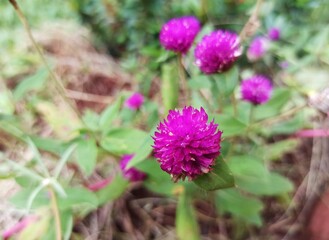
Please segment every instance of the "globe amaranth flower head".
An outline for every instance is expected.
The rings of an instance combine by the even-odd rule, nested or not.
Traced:
[[[264,56],[268,49],[269,45],[268,39],[264,38],[266,37],[259,36],[257,37],[255,37],[249,46],[249,47],[247,51],[247,56],[250,61],[254,61],[258,60]]]
[[[238,35],[233,32],[221,30],[217,30],[203,37],[201,41],[197,45],[194,53],[196,61],[195,62],[202,72],[206,74],[212,74],[218,72],[222,72],[228,70],[242,53],[242,49],[240,45],[240,41]]]
[[[175,182],[179,179],[185,179],[187,176],[190,181],[191,180],[198,176],[211,171],[212,167],[215,163],[215,159],[220,155],[220,144],[222,132],[217,129],[218,125],[213,122],[215,121],[208,122],[208,115],[202,107],[200,110],[190,107],[184,107],[181,111],[177,110],[170,110],[166,120],[160,123],[159,124],[153,138],[154,140],[154,155],[160,164],[161,169],[170,174]]]
[[[252,77],[244,80],[243,80],[241,84],[241,89],[242,99],[246,101],[250,102],[255,105],[263,104],[267,102],[270,98],[272,93],[273,88],[271,83],[269,79],[264,76],[260,75],[256,75]]]
[[[137,92],[135,93],[134,93],[128,98],[126,100],[124,104],[124,106],[132,110],[134,110],[139,109],[144,102],[144,96],[141,94]]]
[[[276,41],[280,39],[281,33],[279,28],[274,27],[272,28],[268,31],[268,36],[272,41]]]
[[[136,168],[132,167],[131,168],[127,168],[127,165],[133,157],[135,155],[131,154],[129,155],[124,155],[121,159],[120,164],[120,168],[125,178],[132,182],[141,181],[145,179],[147,175]]]
[[[160,37],[159,35],[161,45],[166,49],[173,51],[177,53],[181,53],[185,54],[190,48],[196,36],[200,30],[200,24],[197,18],[193,16],[182,16],[184,17],[174,18],[165,23],[162,28],[160,32]]]

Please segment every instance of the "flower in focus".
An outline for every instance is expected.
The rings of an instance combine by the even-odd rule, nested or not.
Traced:
[[[130,181],[134,182],[137,181],[141,181],[145,179],[146,178],[146,174],[137,169],[133,167],[129,168],[127,168],[127,165],[133,157],[134,155],[132,154],[130,155],[124,155],[121,160],[120,163],[120,168],[122,172],[124,177]]]
[[[248,79],[242,81],[241,85],[241,89],[242,99],[246,101],[250,102],[255,105],[263,104],[267,102],[270,98],[272,91],[273,88],[271,83],[269,79],[268,79],[264,76],[260,75],[256,75]]]
[[[133,94],[128,98],[127,98],[124,105],[128,108],[132,110],[135,110],[141,107],[141,106],[144,102],[144,96],[141,94],[137,92]]]
[[[255,61],[263,57],[263,56],[266,52],[268,49],[269,45],[268,40],[264,37],[259,36],[255,38],[254,38],[249,47],[247,51],[247,56],[250,61]]]
[[[200,30],[200,24],[197,18],[193,16],[184,16],[179,18],[174,18],[169,21],[165,24],[163,26],[160,32],[160,43],[165,49],[184,54],[189,50],[196,36]]]
[[[281,29],[277,28],[274,27],[270,29],[268,33],[268,37],[273,41],[276,41],[280,39],[280,34],[281,36],[280,30]]]
[[[218,30],[203,37],[201,41],[197,45],[194,52],[196,60],[196,64],[200,69],[200,70],[206,74],[210,74],[218,72],[222,72],[228,70],[242,53],[242,48],[240,47],[240,43],[239,38],[237,34],[229,31]]]
[[[170,110],[166,120],[159,124],[153,138],[154,142],[153,149],[154,147],[155,156],[160,164],[161,169],[172,175],[174,181],[187,178],[191,180],[200,175],[211,171],[212,167],[215,163],[215,159],[220,155],[220,144],[222,132],[217,129],[218,125],[214,123],[214,121],[208,123],[208,115],[202,107],[200,110],[190,107],[184,107],[181,111],[177,110]]]

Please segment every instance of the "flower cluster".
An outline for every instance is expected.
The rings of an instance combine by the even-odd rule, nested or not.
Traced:
[[[197,18],[190,16],[185,16],[178,18],[174,18],[169,21],[165,24],[163,26],[160,32],[160,43],[165,49],[184,54],[189,50],[196,36],[200,30],[200,24]]]
[[[124,155],[121,160],[120,163],[120,167],[124,177],[130,181],[133,182],[137,181],[141,181],[145,179],[146,178],[146,174],[137,169],[133,167],[129,168],[127,168],[127,165],[133,157],[135,155]]]
[[[130,109],[133,110],[139,109],[144,102],[144,96],[141,94],[137,92],[133,94],[128,98],[127,98],[124,105],[126,105],[124,106]]]
[[[266,37],[259,36],[255,38],[254,38],[249,47],[247,51],[247,56],[250,61],[255,61],[263,57],[263,55],[267,52],[269,45],[268,39],[264,38]]]
[[[187,178],[191,180],[200,175],[210,171],[215,162],[215,158],[219,156],[220,152],[220,144],[222,132],[217,129],[218,125],[213,122],[208,123],[208,115],[202,107],[200,110],[190,107],[184,107],[181,111],[177,110],[170,110],[167,119],[158,125],[157,130],[153,138],[154,140],[154,154],[160,164],[161,169],[172,175],[174,181]]]
[[[260,75],[256,75],[252,77],[244,80],[243,80],[241,84],[241,89],[242,99],[246,101],[250,102],[255,105],[263,104],[267,102],[270,98],[272,91],[272,85],[269,79],[264,76]]]
[[[218,72],[222,72],[228,70],[242,53],[242,50],[240,46],[240,42],[237,34],[229,31],[218,30],[203,37],[200,43],[197,44],[195,51],[196,65],[199,66],[200,70],[206,74],[210,74]]]

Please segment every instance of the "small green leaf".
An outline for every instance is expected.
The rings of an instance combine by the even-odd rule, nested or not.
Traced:
[[[235,183],[234,182],[234,178],[230,170],[220,155],[216,160],[216,164],[213,168],[211,172],[202,175],[196,178],[193,182],[200,187],[206,190],[211,191],[219,189],[234,187]]]
[[[85,111],[83,117],[82,115],[82,119],[84,123],[87,128],[93,131],[97,131],[99,128],[99,126],[100,116],[96,113],[88,109],[89,110]]]
[[[65,150],[66,148],[62,142],[62,141],[57,140],[49,138],[47,138],[36,136],[29,136],[34,143],[38,149],[52,153],[58,156],[62,154]]]
[[[144,160],[151,154],[152,150],[153,139],[152,139],[151,135],[147,135],[149,136],[146,136],[138,148],[135,152],[134,156],[130,161],[127,166],[128,168],[132,167],[136,165]],[[153,135],[153,131],[151,131],[152,133]]]
[[[97,208],[98,204],[98,200],[95,194],[95,193],[92,192],[84,188],[78,187],[75,187],[71,188],[65,188],[65,192],[67,193],[67,197],[58,198],[58,204],[61,211],[72,209],[74,207],[82,206],[85,208],[89,209],[93,209]]]
[[[264,179],[260,179],[252,181],[248,181],[242,180],[237,177],[236,180],[238,187],[239,187],[244,190],[254,194],[257,195],[263,195],[270,196],[279,195],[284,193],[291,192],[294,188],[294,187],[290,180],[276,173],[269,173]]]
[[[261,147],[256,150],[256,155],[258,156],[262,156],[265,161],[271,160],[275,160],[279,159],[285,154],[294,151],[294,150],[300,143],[299,139],[289,139],[281,141],[275,143],[266,145]]]
[[[98,205],[102,205],[109,201],[112,201],[118,198],[124,193],[127,188],[129,184],[129,181],[122,177],[124,176],[121,175],[117,175],[106,187],[96,192],[96,193],[98,200]]]
[[[188,81],[188,84],[191,89],[198,90],[203,88],[208,89],[210,89],[212,87],[212,83],[210,82],[213,80],[208,77],[210,76],[202,75],[198,75],[193,77]]]
[[[247,125],[235,118],[235,117],[223,114],[219,114],[215,116],[215,121],[219,126],[219,128],[222,132],[223,130],[223,137],[229,137],[233,136],[242,135],[247,128]]]
[[[263,105],[257,106],[254,110],[254,119],[257,120],[268,118],[279,114],[280,113],[282,108],[286,105],[289,100],[291,96],[291,90],[286,88],[278,88],[274,90],[273,95],[270,100],[270,101]]]
[[[141,140],[146,139],[147,135],[145,132],[137,129],[129,128],[118,128],[111,130],[101,141],[101,146],[106,150],[112,154],[121,156],[122,155],[127,154],[131,154],[136,153],[139,149],[141,144]]]
[[[264,206],[261,201],[255,198],[248,196],[244,195],[236,189],[224,189],[226,190],[221,190],[217,192],[216,197],[216,206],[220,213],[229,213],[234,216],[242,219],[248,223],[253,224],[257,226],[262,226],[262,220],[260,214]]]
[[[178,239],[183,240],[187,239],[192,240],[201,240],[199,228],[196,217],[194,209],[191,201],[184,191],[184,192],[179,195],[178,203],[176,211],[176,228]]]
[[[118,115],[122,102],[123,99],[122,96],[118,96],[120,97],[112,104],[105,109],[101,114],[99,121],[99,126],[102,131],[103,132],[111,127],[111,125],[113,121]]]
[[[135,167],[147,174],[147,178],[144,180],[143,185],[147,188],[153,192],[163,195],[172,196],[174,188],[177,187],[178,183],[174,183],[171,179],[170,175],[162,170],[159,163],[158,163],[155,158],[147,159],[136,166]]]
[[[47,79],[49,73],[47,69],[43,68],[42,68],[33,75],[28,77],[24,79],[18,84],[13,93],[14,99],[17,101],[21,100],[24,96],[27,93],[34,90],[41,90],[44,85]]]
[[[179,84],[178,79],[179,79],[178,75],[178,71],[175,65],[171,64],[166,64],[162,65],[162,75],[161,90],[163,102],[166,112],[177,107],[178,102],[179,88]]]
[[[91,139],[82,139],[78,141],[76,151],[76,160],[79,166],[84,173],[88,175],[92,174],[96,165],[97,159],[98,149],[96,143],[94,139],[90,138]]]

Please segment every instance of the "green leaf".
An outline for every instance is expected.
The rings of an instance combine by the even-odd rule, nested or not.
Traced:
[[[82,119],[87,128],[93,131],[97,131],[99,128],[99,126],[100,116],[96,113],[88,109],[85,111],[83,117],[82,115]]]
[[[257,120],[268,118],[277,115],[281,112],[281,109],[286,105],[289,100],[291,96],[291,90],[286,88],[278,88],[274,90],[273,95],[269,101],[266,104],[257,106],[254,110],[254,119]]]
[[[258,226],[262,226],[262,220],[260,214],[264,206],[261,201],[255,198],[248,196],[244,195],[236,189],[224,189],[226,190],[221,190],[217,192],[216,197],[216,206],[220,213],[229,213],[236,217],[241,219],[250,224]]]
[[[211,191],[219,189],[234,187],[235,183],[234,182],[234,178],[230,170],[220,155],[216,160],[216,164],[213,168],[211,172],[202,175],[196,178],[193,182],[200,187],[206,190]]]
[[[103,148],[112,154],[122,156],[120,155],[136,153],[139,150],[140,146],[139,142],[140,143],[142,139],[146,139],[148,135],[143,131],[137,129],[129,128],[118,128],[111,130],[106,136],[102,138],[101,143],[100,143]]]
[[[153,128],[150,133],[150,134],[146,136],[136,151],[135,150],[134,156],[129,162],[127,166],[129,168],[134,166],[146,159],[151,153],[152,152],[152,148],[153,140],[151,136],[154,132],[154,131],[152,130],[156,128]]]
[[[61,211],[60,213],[60,217],[62,233],[63,240],[69,240],[72,232],[73,226],[73,218],[72,211],[68,210],[64,211]],[[51,223],[51,227],[49,228],[47,232],[42,238],[38,238],[38,239],[45,240],[56,239],[55,223],[53,218],[50,223]]]
[[[100,190],[96,192],[96,195],[98,199],[98,205],[102,205],[106,203],[107,202],[112,201],[120,197],[125,191],[129,185],[129,181],[125,179],[122,175],[117,175],[107,186]]]
[[[264,129],[266,136],[269,136],[281,134],[289,134],[293,133],[302,128],[305,126],[305,119],[304,114],[305,113],[301,112],[299,113],[298,113],[292,118],[286,121],[280,122],[273,125],[269,128],[266,128]]]
[[[268,144],[264,146],[260,147],[256,150],[256,155],[258,156],[262,156],[262,157],[265,161],[270,160],[275,160],[280,159],[283,155],[292,151],[297,147],[300,143],[299,139],[289,139],[281,141],[272,144]]]
[[[27,93],[34,90],[41,90],[43,87],[46,81],[49,74],[48,70],[44,68],[42,68],[33,75],[28,77],[24,79],[18,84],[13,93],[14,99],[17,101],[21,100],[24,96]]]
[[[149,159],[147,159],[136,166],[135,167],[147,174],[147,178],[144,180],[143,185],[151,191],[162,195],[172,196],[175,187],[176,187],[180,184],[172,182],[170,175],[162,170],[159,163],[153,158]]]
[[[183,240],[187,239],[192,240],[201,240],[199,228],[196,217],[194,209],[191,201],[184,191],[183,193],[179,195],[178,203],[176,211],[176,230],[178,238],[178,239]]]
[[[228,97],[231,95],[238,84],[239,80],[239,72],[238,67],[232,67],[230,70],[224,73],[220,74],[213,75],[215,81],[222,96],[224,96]]]
[[[65,151],[66,147],[61,141],[55,139],[47,138],[36,136],[29,136],[38,149],[52,153],[59,156],[60,155]]]
[[[111,125],[113,121],[118,115],[123,100],[122,96],[119,96],[117,100],[111,105],[106,108],[101,114],[99,121],[99,126],[102,131],[103,132],[111,127]]]
[[[65,192],[67,193],[67,197],[58,197],[58,205],[61,211],[73,209],[71,208],[76,207],[82,206],[85,209],[93,209],[97,208],[98,204],[98,200],[96,195],[92,192],[87,189],[79,187],[74,187],[70,188],[65,188]]]
[[[248,192],[258,195],[276,195],[291,191],[293,189],[293,185],[291,183],[288,179],[283,177],[278,174],[270,172],[268,170],[262,161],[255,157],[248,155],[237,156],[231,157],[227,163],[229,167],[233,173],[235,177],[236,186]]]
[[[198,90],[203,89],[201,88],[210,89],[212,86],[212,82],[211,84],[212,79],[208,78],[210,77],[206,75],[199,75],[192,77],[188,82],[188,84],[191,89]]]
[[[89,138],[91,139],[82,139],[77,142],[76,155],[76,159],[77,163],[83,172],[87,175],[89,175],[93,172],[96,165],[97,160],[98,150],[95,139]]]
[[[227,115],[223,114],[217,114],[219,115],[215,115],[215,124],[216,122],[219,126],[219,128],[222,132],[223,130],[223,137],[240,136],[244,133],[247,128],[247,125],[242,122],[234,117],[232,116]]]
[[[173,64],[166,64],[162,65],[162,72],[161,79],[162,77],[161,88],[162,98],[165,109],[167,113],[170,109],[174,109],[178,105],[179,85],[178,79],[179,79],[178,75],[178,71],[175,65]]]
[[[16,208],[21,209],[25,209],[27,204],[27,200],[33,190],[34,189],[27,188],[21,190],[13,196],[10,198],[10,202],[16,206]],[[42,206],[48,205],[50,203],[50,199],[48,194],[46,190],[41,190],[34,199],[31,209],[36,209]]]
[[[270,196],[279,195],[284,193],[291,192],[294,188],[294,187],[290,180],[276,173],[269,173],[264,179],[260,179],[252,181],[248,181],[240,180],[237,176],[236,180],[238,187],[239,187],[244,190],[254,194],[257,195],[265,195]]]

